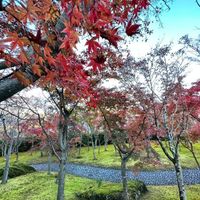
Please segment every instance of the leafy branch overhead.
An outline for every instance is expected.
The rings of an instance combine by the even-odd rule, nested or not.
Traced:
[[[41,79],[40,86],[45,86],[50,84],[68,88],[66,93],[77,95],[84,94],[88,97],[91,93],[90,80],[92,76],[105,68],[110,54],[117,48],[119,42],[125,40],[127,36],[133,36],[139,34],[147,23],[143,19],[142,15],[146,14],[155,7],[150,5],[156,3],[149,0],[120,1],[114,0],[110,1],[106,0],[97,1],[81,0],[66,0],[58,1],[46,0],[42,1],[36,0],[8,1],[0,0],[0,34],[1,38],[0,45],[0,71],[10,69],[8,74],[2,73],[0,81],[1,94],[0,101],[5,100],[28,85],[33,84],[36,80]],[[167,2],[160,0],[160,2]],[[157,13],[156,9],[153,10]]]

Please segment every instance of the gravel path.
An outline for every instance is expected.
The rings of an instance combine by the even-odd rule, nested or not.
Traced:
[[[98,180],[101,180],[115,182],[120,182],[121,180],[121,174],[120,170],[107,168],[97,167],[85,165],[73,164],[70,163],[66,164],[66,173],[67,173],[80,176]],[[175,185],[176,181],[175,172],[171,170],[160,170],[156,171],[142,171],[137,174],[132,173],[134,172],[128,171],[127,174],[128,179],[140,180],[144,182],[145,184],[150,185]],[[183,172],[184,178],[184,182],[187,184],[200,184],[200,170],[196,169],[184,169]],[[34,164],[36,165],[32,165],[36,170],[41,171],[47,171],[47,164]],[[59,166],[55,163],[53,163],[51,167],[53,172],[54,171],[58,171]]]

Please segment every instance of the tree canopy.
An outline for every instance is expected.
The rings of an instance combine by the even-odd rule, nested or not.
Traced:
[[[65,93],[77,96],[93,96],[91,84],[91,77],[106,67],[109,58],[116,54],[119,42],[125,40],[126,37],[139,36],[148,31],[149,20],[146,16],[151,15],[151,13],[158,14],[161,10],[163,5],[169,2],[162,0],[158,1],[142,0],[124,1],[112,0],[113,1],[105,0],[98,1],[88,0],[63,0],[59,1],[47,0],[42,1],[34,0],[6,1],[0,0],[0,34],[1,38],[0,47],[0,69],[1,73],[0,82],[0,101],[5,100],[24,88],[34,83],[40,78],[40,86],[44,87],[49,84],[67,88]]]

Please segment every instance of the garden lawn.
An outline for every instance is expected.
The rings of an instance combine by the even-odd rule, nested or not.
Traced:
[[[55,200],[56,198],[57,185],[55,182],[55,175],[51,175],[49,176],[45,173],[41,173],[37,172],[30,174],[26,175],[15,178],[9,180],[8,183],[4,185],[0,185],[0,200]],[[65,189],[66,199],[70,200],[74,200],[75,198],[74,196],[75,192],[79,191],[87,186],[88,187],[96,183],[96,182],[89,179],[81,178],[73,176],[69,176],[66,178],[66,182]]]
[[[47,156],[46,156],[41,157],[41,155],[40,151],[28,151],[26,152],[20,152],[19,155],[19,163],[30,165],[31,164],[42,163],[47,162]],[[11,156],[11,158],[10,163],[13,164],[16,162],[16,155],[13,153]],[[0,168],[4,166],[5,161],[4,157],[0,157]],[[58,160],[54,157],[53,158],[53,162]]]
[[[108,145],[108,150],[104,152],[104,146],[101,146],[100,154],[99,152],[98,154],[98,149],[96,149],[96,154],[97,160],[93,160],[93,153],[92,148],[91,146],[89,152],[87,147],[83,147],[81,150],[81,154],[79,158],[78,153],[78,149],[74,148],[70,151],[68,159],[69,162],[99,166],[115,168],[120,168],[121,162],[120,164],[120,159],[119,154],[115,152],[114,147],[113,145]],[[154,143],[153,146],[156,151],[160,154],[161,158],[161,165],[157,165],[146,163],[142,163],[137,160],[133,160],[135,159],[133,158],[130,159],[127,165],[130,170],[136,163],[137,163],[140,170],[149,170],[164,169],[168,169],[173,168],[172,164],[170,162],[166,157],[159,146]],[[42,158],[40,152],[41,151],[33,151],[32,154],[29,150],[29,152],[24,152],[19,154],[19,163],[28,164],[44,163],[47,162],[47,157],[45,154]],[[182,147],[180,149],[181,157],[181,161],[183,168],[196,168],[197,166],[191,154],[186,148]],[[196,155],[199,161],[200,161],[200,142],[195,144],[194,145],[194,149],[196,153]],[[3,157],[0,157],[0,167],[4,166],[5,161]],[[12,154],[11,159],[11,164],[13,164],[14,163],[16,158],[15,154]],[[57,160],[54,155],[52,160],[53,162],[57,162]]]
[[[78,149],[74,149],[70,154],[69,161],[75,163],[88,164],[92,165],[109,167],[116,168],[120,168],[121,165],[120,160],[119,154],[115,152],[113,145],[108,145],[108,151],[104,151],[104,147],[102,145],[100,153],[98,153],[98,149],[96,149],[96,154],[97,160],[93,160],[93,154],[92,149],[90,146],[90,151],[88,151],[87,147],[82,148],[80,157],[81,158],[77,157],[77,153]],[[169,169],[173,168],[172,164],[171,163],[164,154],[162,150],[158,145],[154,143],[153,147],[159,154],[161,158],[161,165],[150,164],[144,163],[138,161],[133,158],[130,159],[127,165],[128,168],[130,169],[137,163],[140,169],[148,170],[165,169]],[[180,149],[181,159],[181,163],[184,169],[185,168],[196,168],[197,166],[195,161],[191,153],[186,148],[182,147]],[[200,162],[200,142],[195,144],[194,145],[194,149],[197,157]]]
[[[55,200],[56,198],[57,185],[55,182],[55,174],[50,176],[43,172],[44,173],[38,172],[30,174],[11,179],[4,185],[0,185],[0,200]],[[85,190],[93,187],[98,188],[104,188],[106,194],[109,187],[109,191],[112,191],[112,186],[115,190],[118,188],[122,188],[122,185],[117,183],[101,182],[85,178],[77,177],[78,176],[67,175],[65,183],[65,200],[75,200],[75,193],[79,193],[85,191]],[[133,182],[134,185],[139,184],[138,182]]]
[[[32,200],[55,200],[56,198],[57,184],[55,184],[55,174],[49,176],[45,173],[38,172],[29,174],[11,179],[4,185],[0,185],[0,200],[27,200],[25,199]],[[104,184],[109,184],[111,190],[112,184],[103,182],[100,184],[96,181],[84,178],[69,175],[66,177],[65,194],[67,200],[75,200],[75,193],[83,191],[87,188],[94,186],[101,188]],[[161,200],[159,199],[166,200],[178,200],[178,195],[176,186],[149,186],[148,188],[149,192],[145,194],[142,198],[142,200]],[[192,186],[188,186],[186,187],[189,200],[195,200],[199,199],[200,185],[194,185]],[[112,185],[117,185],[116,183]]]
[[[147,188],[149,192],[148,192],[140,199],[143,200],[179,200],[179,196],[177,186],[148,186]],[[190,200],[196,200],[200,199],[200,185],[189,185],[191,186],[186,186],[187,199]]]

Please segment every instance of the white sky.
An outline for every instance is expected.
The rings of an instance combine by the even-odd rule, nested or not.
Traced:
[[[196,4],[195,0],[173,0],[173,4],[171,5],[171,9],[167,12],[163,12],[160,18],[162,23],[161,27],[158,22],[151,25],[153,31],[152,35],[148,37],[148,41],[146,42],[138,41],[140,42],[133,42],[129,48],[132,54],[137,57],[141,57],[145,55],[148,51],[158,43],[165,44],[172,42],[175,44],[178,42],[181,37],[187,34],[192,38],[197,38],[200,33],[200,9]],[[186,71],[187,73],[185,80],[186,85],[190,85],[193,82],[197,81],[200,77],[200,63],[191,63]],[[174,47],[176,48],[176,44]]]

